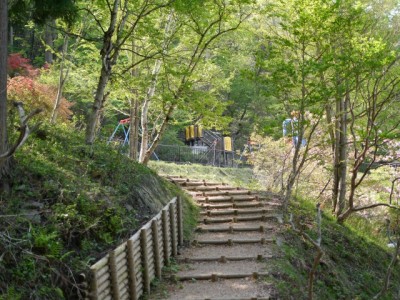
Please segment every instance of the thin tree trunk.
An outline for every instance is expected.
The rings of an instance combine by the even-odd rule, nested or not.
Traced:
[[[117,21],[118,13],[118,9],[120,0],[115,0],[112,13],[111,11],[110,24],[108,30],[104,34],[103,41],[103,45],[100,53],[101,53],[102,66],[98,83],[95,95],[94,103],[93,103],[86,130],[86,144],[93,144],[95,139],[99,121],[102,111],[104,105],[105,95],[105,91],[106,87],[111,75],[112,64],[112,60],[115,61],[118,53],[114,53],[113,59],[110,57],[113,50],[113,44],[112,39],[114,34]]]
[[[339,215],[343,212],[345,208],[346,199],[346,190],[347,168],[347,108],[349,101],[349,91],[346,91],[346,94],[342,103],[343,107],[341,115],[341,122],[340,151],[340,180],[338,204],[338,208],[337,215]]]
[[[131,159],[136,161],[138,157],[139,133],[139,102],[137,98],[137,94],[132,96],[136,98],[135,99],[131,99],[130,120],[130,131],[129,135],[130,143],[130,157]]]
[[[51,117],[51,122],[53,125],[56,121],[58,114],[58,110],[62,99],[63,89],[69,72],[69,68],[68,66],[66,70],[64,75],[64,68],[68,47],[68,35],[64,35],[64,41],[63,45],[61,62],[60,67],[59,81],[57,93]]]
[[[135,161],[138,159],[139,134],[139,105],[138,92],[136,88],[132,88],[132,96],[130,100],[130,127],[129,138],[130,158]],[[132,65],[135,65],[137,58],[135,53],[137,49],[136,45],[134,40],[132,40]],[[132,68],[131,75],[133,77],[138,77],[138,67]]]
[[[334,153],[335,149],[335,133],[333,128],[332,113],[332,108],[330,104],[327,104],[326,107],[326,118],[328,126],[328,131],[330,138],[332,153]]]
[[[141,115],[141,119],[142,137],[140,151],[139,162],[144,163],[144,161],[148,147],[149,140],[148,125],[148,112],[149,106],[151,101],[154,96],[157,82],[157,78],[160,71],[161,65],[161,60],[156,60],[152,73],[152,79],[144,101],[142,106]]]
[[[7,50],[8,20],[7,0],[0,0],[0,155],[7,152],[8,148],[7,116]],[[7,178],[9,174],[10,169],[10,162],[9,158],[4,160],[0,160],[0,191],[8,191],[8,182]]]
[[[141,123],[142,135],[140,151],[139,158],[140,163],[146,164],[150,157],[146,154],[148,150],[149,139],[148,124],[148,111],[150,103],[153,98],[155,93],[158,76],[160,72],[162,63],[161,59],[157,59],[155,63],[152,73],[152,77],[150,85],[147,92],[146,97],[143,103],[141,113]],[[172,26],[173,18],[173,11],[171,11],[168,17],[167,24],[166,22],[165,28],[163,50],[163,54],[166,54],[167,41],[170,30]]]
[[[340,124],[341,116],[341,105],[342,99],[338,94],[336,98],[335,129],[334,151],[333,156],[333,175],[332,198],[332,211],[336,211],[339,192],[340,176],[339,167],[340,169],[340,141],[341,133],[340,128],[341,128]]]
[[[163,135],[171,117],[173,112],[174,112],[176,105],[171,105],[167,112],[160,129],[157,135],[150,146],[147,150],[141,162],[142,163],[146,165],[149,161],[160,140]]]
[[[398,238],[397,241],[392,257],[391,262],[390,262],[386,272],[386,277],[385,275],[384,283],[382,289],[377,295],[372,298],[373,300],[377,299],[381,299],[387,292],[389,288],[390,280],[392,273],[392,271],[398,261],[398,257],[400,254],[400,238]]]

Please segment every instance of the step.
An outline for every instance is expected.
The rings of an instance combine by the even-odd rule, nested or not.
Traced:
[[[200,207],[209,210],[214,209],[219,210],[217,209],[234,208],[247,208],[258,207],[262,207],[265,205],[261,202],[249,201],[251,202],[245,203],[247,202],[233,203],[213,204],[206,203],[204,202],[200,204]]]
[[[178,265],[179,271],[174,275],[178,277],[185,278],[199,278],[199,279],[203,276],[210,276],[211,274],[220,275],[241,275],[246,274],[246,275],[256,273],[262,273],[266,271],[266,266],[264,262],[254,261],[227,261],[226,263],[204,262],[198,262],[186,264],[182,264]]]
[[[249,278],[258,279],[260,278],[269,276],[269,274],[265,272],[266,273],[262,273],[255,272],[251,273],[243,273],[221,274],[216,273],[210,274],[196,274],[190,275],[176,276],[172,276],[172,278],[171,279],[179,281],[198,280],[210,280],[213,282],[215,282],[221,279],[234,279]]]
[[[244,196],[226,196],[206,197],[197,197],[195,198],[197,202],[203,203],[205,202],[206,203],[213,202],[211,203],[220,202],[233,202],[231,203],[237,202],[250,201],[257,200],[260,198],[257,196],[251,196],[251,195],[246,197]]]
[[[184,187],[191,187],[208,186],[212,187],[217,186],[225,186],[225,183],[208,182],[204,181],[185,181],[183,182],[178,182],[179,184],[180,185]]]
[[[186,248],[182,250],[181,257],[209,257],[211,252],[213,257],[217,257],[224,256],[228,257],[247,256],[256,256],[261,255],[266,256],[272,254],[272,244],[269,243],[264,245],[258,244],[246,244],[248,245],[235,244],[231,246],[227,245],[211,245],[194,247],[190,248]]]
[[[268,259],[270,259],[274,256],[270,255],[258,255],[256,256],[232,256],[208,257],[184,257],[178,258],[175,260],[179,263],[183,263],[202,262],[214,262],[225,263],[229,261],[262,261]]]
[[[258,230],[259,231],[248,231],[226,232],[228,231],[222,232],[196,232],[193,237],[193,240],[216,240],[218,241],[232,239],[238,240],[239,239],[251,239],[272,238],[272,235],[273,231],[266,232],[262,232]]]
[[[170,178],[172,177],[168,177],[167,179],[172,182],[175,183],[187,182],[191,180],[186,178],[180,177],[175,178],[177,177]]]
[[[208,186],[188,186],[184,187],[185,189],[193,191],[223,191],[236,190],[240,190],[240,188],[224,185],[212,186],[206,185]]]
[[[269,300],[272,292],[271,284],[261,281],[245,278],[243,279],[238,279],[220,280],[216,282],[202,281],[197,281],[193,280],[189,281],[183,281],[169,290],[169,295],[167,299],[172,300]],[[153,298],[150,293],[150,300],[159,300],[159,297]]]
[[[265,214],[270,213],[274,211],[273,209],[268,209],[262,208],[264,209],[239,209],[219,210],[210,210],[201,212],[200,215],[212,216],[229,215],[233,215],[238,216],[236,215],[253,214],[261,214],[259,213]]]
[[[267,238],[257,238],[253,239],[230,239],[210,240],[193,240],[191,244],[195,246],[200,245],[229,245],[231,246],[235,244],[260,244],[273,243],[275,239]]]
[[[221,223],[235,223],[239,222],[258,221],[267,221],[273,219],[278,219],[278,216],[274,215],[257,215],[253,216],[241,216],[230,218],[206,218],[202,219],[202,220],[204,224]]]
[[[238,232],[266,232],[267,230],[271,230],[275,229],[271,226],[265,226],[261,225],[259,226],[252,226],[240,227],[236,226],[216,227],[211,227],[205,228],[200,226],[196,228],[197,233],[198,232],[212,232],[210,233],[217,232],[231,232],[229,233]]]
[[[249,195],[256,194],[248,190],[232,190],[230,191],[205,191],[201,193],[199,193],[199,196],[221,196],[226,195],[230,196],[235,195]]]

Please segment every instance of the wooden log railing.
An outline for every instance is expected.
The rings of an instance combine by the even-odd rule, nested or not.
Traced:
[[[157,278],[161,279],[161,268],[169,264],[170,258],[177,255],[178,246],[182,246],[183,240],[182,200],[178,197],[173,199],[152,219],[130,238],[90,267],[90,289],[88,293],[88,299],[94,300],[113,299],[138,299],[141,295],[150,293],[150,284],[153,279]]]

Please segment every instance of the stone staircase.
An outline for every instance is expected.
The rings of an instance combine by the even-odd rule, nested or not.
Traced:
[[[175,284],[171,284],[167,287],[170,295],[164,299],[187,300],[191,299],[228,300],[252,300],[271,299],[273,288],[268,282],[268,261],[273,259],[275,251],[275,233],[278,229],[281,216],[277,213],[280,203],[276,201],[263,197],[252,191],[231,186],[221,183],[193,180],[176,176],[168,176],[167,178],[191,194],[202,210],[195,236],[189,247],[182,249],[177,259],[179,271],[170,277]]]

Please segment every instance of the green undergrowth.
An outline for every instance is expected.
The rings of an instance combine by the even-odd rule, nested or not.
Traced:
[[[353,217],[343,225],[338,224],[329,212],[323,212],[322,225],[322,247],[324,254],[317,269],[314,281],[314,299],[370,299],[379,292],[383,285],[387,268],[392,257],[393,250],[387,247],[388,240],[384,237],[384,222],[371,224],[370,220],[359,217]],[[308,274],[312,266],[316,251],[312,244],[306,241],[293,231],[288,224],[282,233],[283,241],[280,246],[284,255],[274,264],[274,275],[279,294],[282,299],[306,299]],[[315,221],[316,209],[313,202],[302,199],[295,202],[290,209],[294,216],[294,223],[297,229],[302,229],[315,239],[317,238]],[[388,293],[379,299],[400,299],[400,271],[398,263],[392,275],[390,287]]]
[[[30,136],[27,142],[17,153],[13,162],[13,169],[9,193],[0,195],[0,299],[78,299],[81,295],[79,286],[90,266],[109,251],[128,238],[157,213],[174,197],[178,195],[184,199],[185,234],[188,239],[198,212],[189,198],[177,187],[160,177],[151,169],[131,161],[101,141],[96,142],[92,149],[85,146],[82,133],[64,125],[51,125],[42,124],[39,130]]]
[[[204,180],[215,182],[223,182],[235,186],[256,190],[261,189],[259,182],[254,175],[252,169],[248,168],[222,168],[209,166],[205,166],[198,164],[178,164],[159,161],[151,161],[149,166],[160,174],[165,175],[183,176],[185,178]]]

